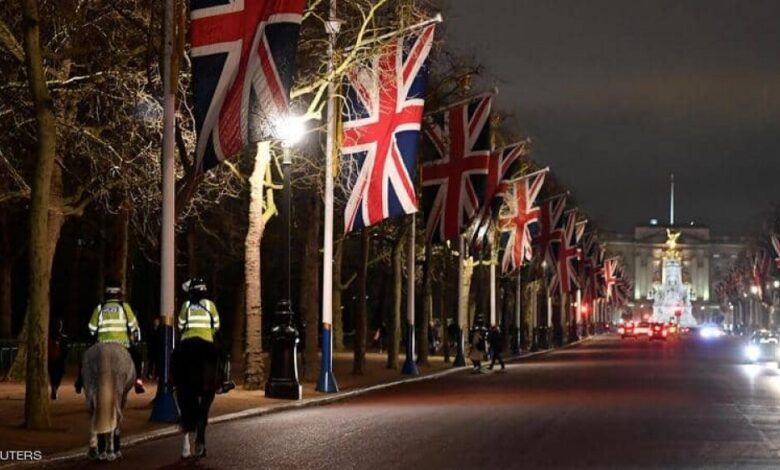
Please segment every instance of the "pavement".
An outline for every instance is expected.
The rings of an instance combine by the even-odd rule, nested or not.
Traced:
[[[370,392],[336,403],[211,425],[207,432],[208,457],[197,460],[180,460],[180,436],[154,440],[126,449],[118,468],[162,468],[179,467],[216,468],[433,469],[566,468],[780,468],[780,373],[776,364],[743,364],[740,343],[727,337],[709,341],[697,338],[649,343],[646,339],[621,341],[617,336],[597,337],[574,346],[508,364],[505,373],[471,374],[467,371]],[[83,460],[51,464],[47,468],[86,468],[98,465]]]

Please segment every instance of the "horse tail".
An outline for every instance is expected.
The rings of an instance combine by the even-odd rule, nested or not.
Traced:
[[[99,434],[113,432],[117,425],[117,418],[116,411],[117,407],[113,377],[110,367],[110,358],[106,351],[102,351],[99,357],[100,362],[98,384],[96,397],[95,418],[93,431]]]

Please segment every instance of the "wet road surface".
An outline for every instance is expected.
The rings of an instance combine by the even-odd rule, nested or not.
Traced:
[[[775,363],[754,365],[741,362],[741,344],[729,337],[707,341],[697,338],[649,343],[646,339],[622,341],[613,336],[592,339],[576,346],[510,364],[505,373],[472,374],[467,371],[436,380],[404,385],[335,404],[211,426],[207,434],[208,457],[194,461],[180,461],[181,437],[158,440],[124,450],[124,459],[111,468],[160,468],[181,466],[203,468],[457,469],[476,468],[713,468],[780,468],[780,371]],[[82,460],[59,467],[78,468],[99,466]]]

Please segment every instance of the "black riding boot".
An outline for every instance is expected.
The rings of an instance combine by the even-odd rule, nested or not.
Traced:
[[[221,388],[217,390],[217,394],[222,394],[227,393],[235,388],[235,383],[231,379],[231,366],[230,355],[226,355],[225,357],[221,359],[222,363],[222,383]]]

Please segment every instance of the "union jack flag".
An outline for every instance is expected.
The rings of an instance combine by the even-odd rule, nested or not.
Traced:
[[[763,300],[764,288],[764,284],[767,278],[771,261],[770,257],[764,249],[759,249],[753,256],[752,273],[753,281],[758,291],[758,295],[759,299]]]
[[[287,111],[288,95],[293,76],[296,47],[305,0],[191,0],[191,51],[193,75],[194,115],[197,134],[196,161],[200,168],[207,170],[240,152],[250,139],[250,116],[258,118],[257,122],[253,121],[251,128],[267,128],[272,117],[284,115]]]
[[[502,272],[506,273],[521,267],[524,261],[531,261],[533,253],[531,242],[530,224],[538,222],[540,209],[534,205],[535,201],[544,184],[545,176],[548,170],[546,169],[527,175],[519,179],[503,183],[501,191],[504,195],[504,206],[499,213],[498,228],[506,236],[504,254],[502,258]]]
[[[606,296],[607,300],[612,300],[615,295],[615,291],[619,276],[619,258],[609,258],[604,261],[604,269],[603,271],[604,281],[606,288]]]
[[[493,219],[499,211],[503,201],[504,191],[508,186],[501,183],[512,177],[519,167],[520,158],[526,153],[527,140],[505,146],[491,153],[489,165],[488,174],[482,207],[478,216],[479,221],[473,242],[475,252],[484,248],[485,237],[493,223]]]
[[[553,291],[556,286],[559,289],[561,294],[567,294],[571,292],[573,287],[579,288],[578,270],[576,264],[580,251],[576,244],[577,233],[576,228],[577,224],[575,211],[569,211],[564,214],[565,221],[557,244],[557,250],[551,248],[552,258],[557,264],[557,268],[554,273],[550,285],[550,290]]]
[[[489,119],[492,99],[492,95],[483,95],[466,102],[431,115],[424,129],[425,134],[435,149],[436,159],[422,164],[423,207],[426,218],[426,237],[433,242],[440,242],[456,239],[464,228],[471,222],[483,201],[489,167],[490,151],[489,126],[486,125]]]
[[[387,218],[417,212],[417,200],[414,184],[418,142],[423,112],[427,73],[426,61],[432,45],[434,25],[423,28],[419,33],[401,38],[386,47],[385,51],[371,59],[370,63],[352,68],[345,80],[346,105],[344,109],[342,155],[343,166],[354,167],[356,171],[341,171],[346,177],[350,195],[345,208],[345,232],[373,225]]]
[[[774,260],[776,267],[780,268],[780,242],[776,233],[772,232],[770,235],[770,239],[776,256],[775,256]]]

